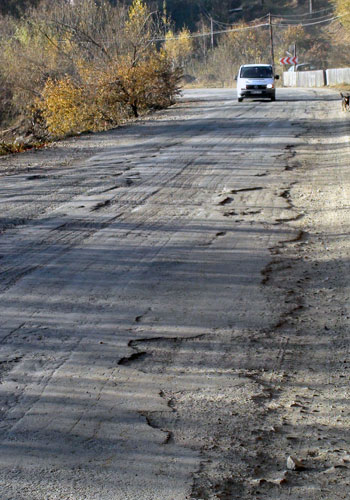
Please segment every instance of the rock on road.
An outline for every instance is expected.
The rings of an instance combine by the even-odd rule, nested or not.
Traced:
[[[177,105],[152,117],[109,132],[68,140],[51,149],[0,160],[0,404],[0,500],[57,500],[312,499],[348,498],[350,445],[346,430],[350,422],[347,381],[348,353],[348,235],[349,192],[347,123],[335,93],[327,90],[279,90],[276,102],[253,100],[238,104],[233,90],[204,89],[187,91]],[[297,470],[286,470],[289,455],[301,465]]]

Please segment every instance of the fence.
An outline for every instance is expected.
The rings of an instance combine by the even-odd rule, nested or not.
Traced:
[[[294,72],[283,72],[283,85],[286,87],[321,87],[329,85],[344,84],[350,84],[350,68],[340,68],[336,69],[332,69],[312,71]]]
[[[350,68],[341,68],[337,69],[327,69],[326,72],[326,77],[327,85],[342,84],[350,84]]]
[[[319,70],[315,71],[288,72],[283,72],[283,85],[287,87],[322,87],[327,85],[326,78],[326,72],[323,70]]]

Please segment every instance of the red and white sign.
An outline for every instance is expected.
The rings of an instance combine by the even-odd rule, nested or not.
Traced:
[[[298,62],[298,57],[292,57],[287,56],[283,57],[279,60],[280,64],[284,65],[288,65],[297,64]]]

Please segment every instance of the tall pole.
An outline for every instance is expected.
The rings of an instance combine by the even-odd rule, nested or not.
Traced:
[[[313,10],[312,0],[309,0],[309,13],[312,14]]]
[[[210,17],[211,27],[211,47],[213,50],[214,46],[214,42],[213,27],[213,19],[214,18]]]
[[[275,71],[274,64],[274,48],[273,35],[273,31],[271,17],[271,13],[269,13],[269,22],[270,40],[270,44],[271,60],[271,64],[273,68],[273,72]]]

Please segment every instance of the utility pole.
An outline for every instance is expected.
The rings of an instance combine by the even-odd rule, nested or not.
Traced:
[[[210,17],[211,29],[210,27],[211,33],[211,47],[213,50],[214,46],[214,41],[213,26],[213,19],[214,18]]]
[[[309,13],[312,14],[313,10],[312,0],[309,0]]]
[[[297,56],[296,43],[294,43],[294,57],[295,57]],[[296,71],[296,62],[294,65],[294,71]]]
[[[271,60],[271,64],[273,68],[273,72],[275,71],[274,64],[274,46],[273,35],[273,31],[271,17],[271,13],[269,13],[268,18],[269,20],[268,25],[269,23],[270,39],[270,44]]]

